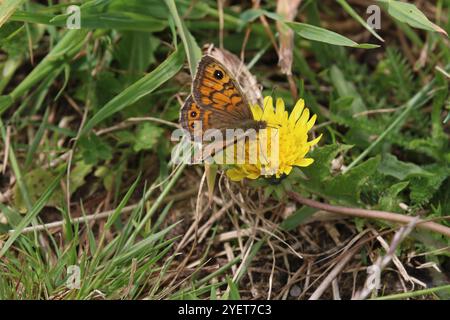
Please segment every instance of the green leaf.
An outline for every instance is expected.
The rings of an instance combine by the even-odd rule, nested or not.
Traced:
[[[104,12],[106,13],[98,12],[85,12],[81,8],[80,13],[81,17],[80,22],[80,27],[86,29],[110,29],[134,31],[139,31],[156,32],[164,30],[167,26],[167,21],[154,18],[150,16],[142,14],[129,12]],[[65,26],[68,17],[67,13],[62,15],[59,15],[50,20],[49,23],[58,26]]]
[[[53,48],[26,77],[26,78],[19,83],[10,94],[8,98],[0,98],[0,115],[10,107],[12,103],[21,97],[30,89],[41,81],[46,77],[53,72],[55,72],[55,76],[64,69],[62,68],[66,62],[71,60],[84,44],[87,39],[87,31],[83,30],[70,30],[65,33],[63,37]]]
[[[398,198],[398,194],[402,191],[408,186],[409,182],[407,181],[405,182],[400,182],[396,184],[391,185],[387,190],[383,192],[382,196],[380,197],[379,202],[380,209],[388,211],[398,212],[400,211],[399,204],[401,200]]]
[[[378,2],[385,3],[388,7],[388,12],[391,16],[400,21],[408,24],[413,27],[422,29],[432,31],[438,32],[448,36],[447,32],[443,29],[435,24],[429,21],[425,14],[418,9],[414,4],[399,1],[391,0],[378,0]]]
[[[307,155],[314,159],[314,163],[308,167],[302,168],[302,172],[308,177],[308,184],[312,184],[317,185],[322,181],[330,176],[331,172],[331,161],[336,157],[338,153],[348,151],[352,146],[348,145],[342,145],[334,144],[332,145],[326,145],[315,149]]]
[[[240,19],[246,23],[252,22],[254,21],[261,16],[265,14],[265,11],[261,9],[248,9],[250,10],[246,10],[240,14]]]
[[[264,15],[274,20],[284,21],[283,17],[275,13],[271,12],[261,9],[250,9],[245,11],[240,15],[240,19],[244,21],[246,23],[252,22],[254,21],[261,16]]]
[[[290,28],[300,36],[309,40],[327,43],[333,45],[354,47],[357,48],[370,49],[379,47],[379,45],[363,43],[365,44],[360,44],[335,32],[319,27],[310,24],[287,21],[277,14],[265,10],[257,9],[250,9],[243,13],[243,20],[247,22],[251,22],[260,16],[264,15],[271,19],[276,20],[282,24]]]
[[[70,174],[70,192],[73,193],[80,187],[84,185],[85,181],[85,177],[91,172],[93,168],[93,164],[88,164],[83,161],[79,161],[75,163],[73,168]]]
[[[378,156],[368,160],[357,166],[351,169],[344,174],[339,175],[331,179],[324,184],[324,193],[333,198],[338,202],[356,204],[360,202],[360,198],[361,186],[375,173],[380,161],[380,157]]]
[[[108,160],[112,158],[112,148],[100,138],[94,134],[90,134],[89,136],[84,136],[79,138],[78,143],[82,152],[83,158],[86,164],[93,165],[102,160]]]
[[[12,97],[9,95],[1,95],[0,98],[0,115],[12,105],[14,101]]]
[[[292,22],[283,22],[288,26],[295,32],[300,36],[309,40],[327,43],[332,45],[353,47],[357,48],[370,49],[379,47],[379,45],[371,44],[363,43],[365,44],[359,44],[352,40],[337,33],[323,28],[308,24],[304,23]]]
[[[351,110],[353,114],[356,113],[366,111],[367,109],[360,95],[357,91],[354,84],[351,82],[346,80],[342,71],[335,65],[333,65],[330,70],[330,75],[331,81],[333,85],[336,89],[338,93],[339,97],[343,98],[348,97],[354,98],[351,104]]]
[[[117,207],[114,211],[114,212],[108,219],[105,225],[105,228],[109,229],[114,223],[117,219],[122,211],[122,210],[128,202],[134,191],[140,179],[140,174],[136,179],[134,183],[132,185],[128,190],[126,194],[121,201]]]
[[[392,176],[400,180],[404,180],[409,177],[413,175],[431,176],[432,174],[428,172],[422,168],[412,163],[400,161],[393,155],[389,154],[385,154],[383,157],[379,167],[378,166],[378,171],[383,174]]]
[[[184,57],[184,51],[182,47],[178,47],[178,49],[173,53],[162,63],[150,73],[138,80],[112,99],[95,114],[92,117],[86,124],[81,133],[81,135],[85,134],[89,131],[96,125],[105,119],[120,111],[130,105],[157,89],[164,83],[170,79],[180,70],[183,65]]]
[[[29,199],[31,203],[35,203],[44,194],[46,189],[52,184],[57,175],[48,170],[40,168],[36,169],[26,173],[23,177],[23,183],[25,184]],[[19,212],[23,213],[27,212],[27,206],[19,187],[19,184],[16,184],[14,190],[14,198],[15,206]],[[64,197],[63,193],[61,189],[56,189],[52,194],[48,196],[47,201],[44,205],[51,206],[56,206],[60,205]]]
[[[410,179],[410,191],[411,189],[410,198],[414,205],[422,206],[428,203],[434,195],[439,189],[442,183],[449,177],[450,173],[450,168],[447,166],[443,166],[437,164],[427,168],[428,173],[429,172],[433,174],[430,176],[415,176]]]
[[[139,125],[137,129],[135,142],[133,148],[134,152],[138,152],[142,150],[148,150],[153,148],[157,144],[158,140],[162,135],[164,131],[163,129],[151,123],[144,123]]]
[[[133,82],[143,76],[145,71],[149,65],[156,62],[155,56],[154,54],[160,43],[158,38],[147,32],[123,32],[121,40],[118,45],[114,55],[116,56],[122,68],[127,70],[126,78],[129,83]]]

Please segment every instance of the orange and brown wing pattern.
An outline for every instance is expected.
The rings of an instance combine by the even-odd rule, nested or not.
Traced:
[[[193,86],[192,90],[194,101],[203,109],[212,111],[216,121],[219,126],[225,126],[236,122],[240,120],[247,120],[252,119],[252,115],[249,106],[238,85],[228,70],[219,62],[210,56],[204,56],[198,66],[196,76],[193,82]]]
[[[198,124],[202,123],[202,133],[209,128],[209,117],[212,111],[204,110],[198,106],[190,95],[184,103],[181,109],[179,122],[185,130],[189,131],[192,136],[195,129]]]

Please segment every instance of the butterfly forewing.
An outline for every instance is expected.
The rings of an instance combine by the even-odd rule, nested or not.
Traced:
[[[267,127],[265,121],[254,121],[252,113],[248,101],[242,93],[241,89],[234,77],[223,64],[211,56],[206,55],[200,60],[192,86],[192,95],[188,97],[181,109],[180,116],[180,122],[184,129],[188,130],[193,139],[196,135],[215,134],[209,129],[217,129],[223,132],[227,129],[259,129]]]
[[[222,64],[210,56],[204,56],[200,62],[198,68],[193,84],[192,92],[194,100],[202,109],[211,111],[212,115],[206,124],[210,128],[238,128],[242,122],[252,121],[253,117],[248,103],[239,86],[230,73]]]

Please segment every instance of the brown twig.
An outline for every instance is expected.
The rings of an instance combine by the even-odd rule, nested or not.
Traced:
[[[297,202],[310,207],[330,212],[357,217],[384,220],[397,223],[407,224],[414,220],[416,217],[393,213],[384,211],[355,208],[336,206],[304,198],[297,193],[289,190],[288,196]],[[450,228],[440,224],[430,221],[419,220],[416,225],[416,227],[436,232],[446,236],[450,238]]]
[[[357,245],[347,252],[344,256],[336,265],[310,297],[309,300],[318,300],[322,295],[329,285],[337,276],[342,270],[354,255],[354,254],[361,248]]]
[[[399,229],[394,236],[390,245],[387,253],[384,257],[380,256],[375,263],[371,266],[371,270],[376,272],[375,276],[379,279],[381,272],[391,261],[395,256],[395,252],[397,248],[400,244],[411,232],[419,220],[416,216],[409,224]],[[374,278],[368,277],[362,290],[356,293],[352,300],[360,300],[365,299],[372,293],[374,289],[378,289],[376,286],[376,280],[374,284],[373,282]],[[369,268],[368,271],[369,274]]]
[[[223,10],[224,4],[224,0],[217,0],[217,4],[219,15],[219,30],[220,28],[219,35],[219,45],[220,49],[223,49],[224,47],[223,42],[224,44],[224,15]]]

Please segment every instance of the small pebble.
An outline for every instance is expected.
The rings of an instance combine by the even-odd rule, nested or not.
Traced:
[[[290,290],[290,296],[294,297],[298,297],[301,293],[301,288],[297,285],[293,285]]]

